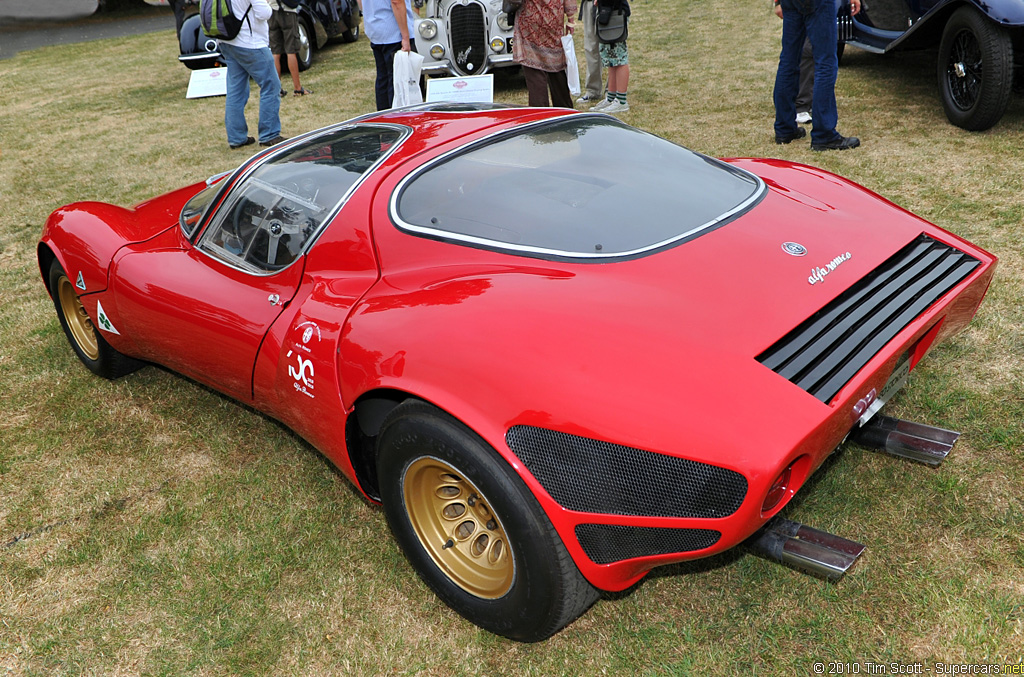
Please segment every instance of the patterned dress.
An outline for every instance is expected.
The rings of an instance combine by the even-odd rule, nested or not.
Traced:
[[[525,0],[515,19],[513,54],[515,62],[528,67],[548,72],[564,71],[567,65],[560,38],[565,32],[565,17],[575,18],[577,11],[577,0]]]

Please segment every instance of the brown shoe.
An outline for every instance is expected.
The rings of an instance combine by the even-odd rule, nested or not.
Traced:
[[[288,139],[280,135],[279,135],[271,140],[265,141],[261,141],[259,145],[263,147],[270,147],[278,144]]]

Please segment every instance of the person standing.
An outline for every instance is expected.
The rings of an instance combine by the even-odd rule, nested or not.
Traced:
[[[773,96],[776,113],[774,128],[776,143],[787,144],[806,135],[806,131],[796,124],[796,100],[799,88],[799,63],[805,39],[810,41],[815,63],[812,108],[811,149],[817,151],[850,149],[860,146],[859,138],[842,136],[836,129],[838,118],[835,94],[835,84],[838,72],[836,11],[834,0],[780,0],[783,24],[782,45]],[[860,0],[851,0],[851,14],[856,15],[860,10]]]
[[[590,109],[609,113],[618,113],[630,111],[627,96],[629,74],[628,49],[626,39],[600,44],[601,63],[608,68],[607,92],[606,98]],[[611,11],[623,11],[628,22],[630,10],[627,0],[595,0],[598,9],[597,20],[598,27],[608,24]]]
[[[297,9],[288,6],[278,0],[268,0],[273,12],[272,16],[269,22],[269,44],[274,60],[275,68],[279,78],[282,72],[281,61],[282,55],[285,55],[293,86],[294,95],[299,96],[313,94],[312,90],[304,89],[300,82],[299,68],[297,55],[300,47],[300,41]],[[282,97],[286,95],[286,91],[282,87],[281,92]]]
[[[229,146],[233,149],[251,145],[256,141],[248,132],[245,116],[245,109],[250,94],[249,81],[250,77],[256,82],[260,90],[258,133],[260,145],[266,147],[282,142],[280,118],[280,80],[275,70],[273,56],[269,48],[268,21],[273,13],[267,0],[241,0],[232,3],[232,13],[236,18],[244,19],[238,35],[232,40],[219,40],[221,54],[227,66],[227,86],[225,108],[225,124]]]
[[[796,123],[801,124],[806,124],[812,121],[811,111],[814,75],[814,61],[810,41],[805,39],[801,55],[800,64],[799,88],[796,100]],[[774,12],[781,20],[782,12],[779,0],[774,0]]]
[[[415,17],[409,0],[358,0],[363,14],[364,30],[370,41],[376,64],[375,94],[377,110],[391,109],[394,96],[394,57],[399,50],[409,52],[415,49],[415,42],[412,38]]]
[[[169,0],[169,5],[170,5],[175,18],[176,26],[176,34],[180,44],[180,34],[185,18],[185,8],[186,0]]]
[[[526,82],[530,106],[574,108],[567,77],[567,63],[561,41],[562,34],[573,34],[577,9],[577,0],[525,0],[516,15],[514,31],[513,60],[522,66]]]
[[[602,65],[599,48],[596,23],[596,6],[594,0],[581,0],[578,20],[582,20],[584,53],[586,65],[586,76],[582,94],[577,101],[592,104],[601,100],[604,92],[602,81]]]

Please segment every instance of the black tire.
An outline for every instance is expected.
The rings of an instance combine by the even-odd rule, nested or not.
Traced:
[[[83,364],[92,372],[104,378],[115,379],[137,370],[142,367],[144,363],[121,353],[108,344],[94,326],[79,298],[75,287],[61,266],[58,260],[54,259],[49,270],[49,287],[59,321],[65,334],[75,353]]]
[[[995,125],[1006,111],[1012,94],[1013,64],[1013,49],[1011,39],[1007,31],[970,6],[965,6],[956,11],[945,26],[939,50],[938,65],[938,82],[944,109],[950,123],[970,131],[982,131]]]
[[[352,27],[346,30],[341,33],[342,42],[347,43],[351,43],[357,41],[360,35],[360,27],[358,17],[356,17],[353,24],[347,21],[346,24]]]
[[[590,607],[599,594],[582,576],[534,496],[506,462],[476,434],[440,410],[419,400],[408,400],[389,413],[379,434],[377,466],[384,511],[397,541],[419,575],[443,601],[469,621],[493,633],[524,642],[540,641],[558,632]]]
[[[299,49],[297,55],[298,68],[300,72],[308,70],[312,64],[314,48],[313,42],[315,33],[308,27],[305,20],[300,17],[297,23],[299,36]]]

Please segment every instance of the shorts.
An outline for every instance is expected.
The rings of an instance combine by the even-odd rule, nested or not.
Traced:
[[[599,49],[602,65],[604,67],[612,67],[628,65],[628,52],[626,40],[609,44],[601,43]]]
[[[276,55],[285,54],[298,54],[300,44],[298,26],[298,15],[294,12],[279,10],[274,10],[269,21],[269,44],[271,52]]]

